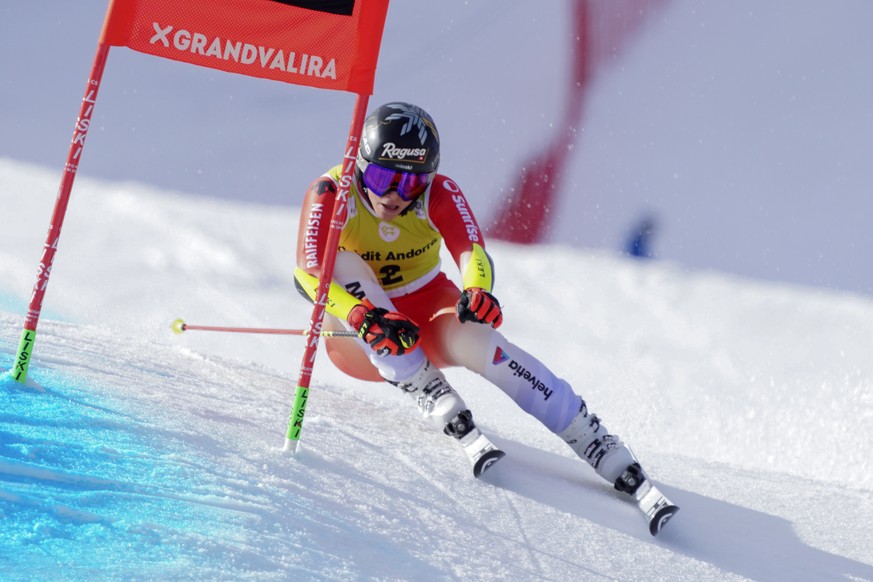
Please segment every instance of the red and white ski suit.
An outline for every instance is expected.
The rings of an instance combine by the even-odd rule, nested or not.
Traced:
[[[556,433],[565,429],[579,412],[582,402],[566,381],[557,377],[535,357],[505,339],[501,333],[487,325],[459,322],[455,312],[461,290],[441,271],[440,251],[442,242],[458,267],[464,288],[477,287],[493,291],[493,265],[485,250],[484,236],[462,191],[452,179],[438,174],[427,191],[402,214],[388,223],[379,219],[354,182],[348,197],[348,216],[342,230],[324,329],[349,329],[346,319],[350,311],[365,297],[375,305],[404,314],[420,326],[421,348],[400,356],[378,356],[364,341],[338,337],[325,337],[326,351],[335,365],[348,375],[365,380],[403,381],[414,373],[426,358],[439,368],[462,366],[484,377],[509,395],[518,405]],[[301,210],[295,276],[299,288],[312,299],[317,283],[342,166],[337,166],[316,180],[308,190]]]

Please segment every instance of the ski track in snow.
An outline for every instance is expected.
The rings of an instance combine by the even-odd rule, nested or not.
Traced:
[[[214,360],[208,366],[230,378],[244,376],[263,390],[250,393],[247,407],[211,374],[197,373],[190,360],[202,365],[202,359],[171,347],[123,346],[115,365],[144,371],[131,376],[120,401],[115,371],[86,366],[90,378],[69,379],[48,338],[32,377],[43,391],[4,382],[5,398],[12,403],[3,416],[2,497],[6,562],[13,572],[48,573],[66,560],[74,576],[283,578],[297,571],[317,578],[352,579],[356,577],[562,580],[568,577],[656,579],[725,579],[736,575],[759,579],[824,579],[838,572],[869,579],[873,567],[806,546],[783,518],[669,485],[664,492],[683,503],[682,514],[658,540],[651,541],[636,511],[568,455],[541,450],[497,435],[495,439],[509,454],[483,483],[472,479],[458,451],[392,404],[373,404],[330,386],[316,386],[299,459],[280,455],[282,378]],[[768,477],[680,458],[662,460],[658,468],[708,480],[711,472],[770,500],[786,496],[784,475]],[[834,491],[812,482],[785,501],[790,508]],[[179,372],[173,378],[147,369],[146,362],[158,359]],[[86,330],[92,349],[111,344],[111,338],[98,330]],[[82,351],[73,360],[93,362],[107,357],[100,352]],[[372,427],[398,425],[405,437],[399,444],[396,431],[374,431]],[[859,491],[853,505],[865,499],[869,511],[870,497]],[[772,561],[774,547],[784,560]],[[843,504],[854,496],[844,491]],[[640,564],[625,563],[633,555]]]
[[[388,385],[359,383],[342,376],[321,356],[317,365],[299,454],[290,458],[280,452],[302,348],[298,340],[219,334],[173,336],[168,324],[180,314],[200,323],[267,326],[302,325],[310,309],[294,292],[288,267],[298,218],[291,212],[190,199],[136,185],[103,183],[80,177],[75,209],[104,208],[88,222],[83,211],[71,209],[47,297],[47,312],[39,328],[28,387],[0,379],[0,568],[4,579],[88,579],[543,580],[600,579],[659,580],[873,580],[872,368],[867,353],[873,339],[873,305],[862,297],[744,281],[712,273],[691,273],[668,263],[636,263],[608,255],[558,247],[528,248],[491,244],[498,267],[498,290],[506,308],[505,333],[544,358],[574,384],[607,425],[628,440],[655,479],[683,509],[660,537],[652,540],[639,513],[560,443],[485,381],[457,369],[446,373],[507,457],[478,482],[453,442],[419,421],[410,402]],[[0,250],[4,304],[20,308],[0,312],[0,371],[12,366],[45,219],[44,170],[0,160],[0,207],[8,207],[13,190],[25,219],[6,225]],[[554,304],[563,308],[560,337],[538,323],[551,317]],[[557,272],[566,273],[564,285],[544,285]]]

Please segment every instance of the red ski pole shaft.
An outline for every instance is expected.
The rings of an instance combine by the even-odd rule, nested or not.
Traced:
[[[242,327],[213,326],[189,324],[180,319],[176,319],[173,323],[171,327],[175,333],[180,334],[186,331],[206,331],[240,333],[287,335],[305,336],[309,335],[309,331],[304,329],[264,328]],[[320,335],[323,337],[357,337],[356,333],[352,331],[340,330],[323,330]]]

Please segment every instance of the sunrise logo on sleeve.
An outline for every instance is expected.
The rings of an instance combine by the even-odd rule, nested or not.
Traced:
[[[313,87],[371,94],[388,0],[112,0],[105,21],[100,41],[108,45],[125,46],[140,52],[215,69]]]

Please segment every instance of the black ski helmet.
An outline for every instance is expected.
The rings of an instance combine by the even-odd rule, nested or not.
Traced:
[[[357,161],[358,170],[362,172],[370,162],[386,168],[405,172],[426,173],[436,172],[440,157],[438,132],[430,115],[418,106],[402,102],[393,102],[382,105],[365,119]]]

